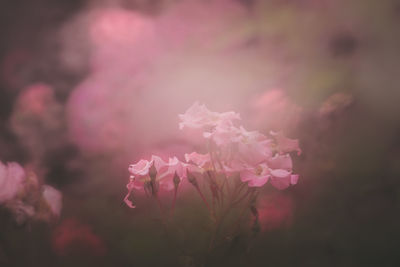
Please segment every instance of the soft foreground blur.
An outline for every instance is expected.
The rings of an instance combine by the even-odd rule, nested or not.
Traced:
[[[2,169],[16,167],[6,162],[17,162],[27,174],[34,173],[39,185],[46,184],[62,192],[62,210],[59,218],[50,216],[43,220],[16,220],[16,211],[32,214],[31,210],[3,204],[6,199],[18,199],[17,188],[24,175],[15,175],[13,183],[2,184],[7,176],[0,176],[0,266],[192,266],[196,259],[184,255],[166,239],[156,204],[147,200],[144,194],[135,196],[136,209],[130,210],[122,201],[128,176],[127,165],[154,154],[167,158],[176,154],[181,161],[187,151],[199,151],[202,137],[191,131],[179,131],[177,115],[198,100],[217,112],[235,110],[241,114],[245,128],[267,134],[281,129],[288,137],[299,139],[303,154],[294,158],[294,172],[302,175],[295,187],[280,192],[267,183],[258,202],[260,231],[250,245],[245,245],[244,236],[236,236],[229,247],[222,247],[216,253],[216,266],[398,266],[399,214],[400,135],[398,72],[400,65],[398,25],[400,5],[397,0],[313,1],[254,0],[170,1],[109,0],[95,1],[6,0],[0,3],[0,158]],[[191,250],[187,254],[200,258],[210,227],[207,222],[207,212],[193,188],[186,184],[185,194],[178,196],[175,215],[180,226],[172,230],[174,238]],[[43,211],[59,210],[54,193],[45,186],[37,195],[49,199]],[[171,201],[174,195],[165,193],[164,201]]]

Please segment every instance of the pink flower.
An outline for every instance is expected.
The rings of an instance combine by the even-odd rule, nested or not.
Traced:
[[[150,168],[153,164],[157,171],[166,164],[160,157],[153,155],[150,161],[142,159],[140,161],[135,164],[131,164],[128,169],[131,174],[135,176],[143,176],[148,175]]]
[[[268,159],[268,166],[272,169],[282,169],[290,171],[292,170],[292,160],[289,154],[286,154],[282,155],[276,154],[275,156]]]
[[[271,131],[270,134],[275,137],[277,144],[277,148],[280,154],[281,153],[289,153],[287,152],[297,151],[298,156],[299,155],[301,154],[301,150],[299,146],[299,141],[296,139],[291,139],[286,137],[281,133],[283,132],[275,132]]]
[[[42,195],[44,199],[50,208],[51,212],[56,216],[60,216],[62,205],[62,195],[59,191],[52,187],[48,185],[43,185],[42,188]]]
[[[201,128],[214,127],[221,123],[227,123],[231,124],[233,120],[240,120],[240,114],[233,112],[227,112],[221,113],[215,112],[211,112],[205,105],[201,105],[196,101],[184,114],[180,114],[179,117],[181,121],[179,124],[179,128],[182,129],[185,127],[192,128]]]
[[[238,129],[227,123],[223,123],[216,125],[216,127],[210,132],[204,132],[203,135],[204,138],[213,140],[217,146],[224,146],[228,145],[237,140],[238,136]]]
[[[267,165],[265,164],[261,164],[254,168],[249,168],[240,172],[240,177],[243,182],[248,182],[248,186],[251,187],[260,187],[264,185],[268,180],[270,176],[269,170]]]
[[[186,162],[195,164],[196,165],[201,168],[206,169],[211,169],[211,167],[212,167],[210,154],[200,154],[196,152],[193,152],[189,154],[185,154],[185,158]]]
[[[169,162],[160,169],[160,173],[158,173],[157,180],[160,184],[160,186],[167,190],[171,190],[175,188],[174,182],[174,177],[176,172],[177,176],[178,178],[179,176],[180,181],[184,178],[186,178],[186,168],[185,164],[180,161],[175,157],[171,158],[169,158]]]
[[[152,162],[147,160],[141,159],[140,161],[135,164],[131,164],[129,167],[129,172],[133,175],[139,176],[143,176],[148,175],[149,170],[152,164]]]
[[[285,91],[281,89],[273,89],[264,92],[264,93],[255,97],[251,104],[250,111],[251,125],[260,127],[261,126],[265,129],[275,129],[273,130],[282,129],[291,129],[296,126],[300,118],[302,108],[294,103]]]
[[[266,140],[262,141],[249,143],[238,142],[238,156],[244,161],[251,165],[258,164],[266,161],[271,157],[272,153],[271,149],[270,148],[270,140]]]
[[[240,171],[240,177],[243,182],[248,182],[248,187],[261,187],[269,180],[272,185],[276,188],[280,190],[285,189],[291,185],[296,184],[299,176],[292,174],[291,163],[286,156],[277,156],[273,161],[273,165],[281,167],[280,168],[274,169],[269,166],[265,163],[260,164],[254,167],[249,166],[245,169]],[[289,169],[283,169],[289,167]]]
[[[275,170],[270,170],[271,177],[271,181],[270,181],[273,186],[278,189],[281,190],[285,189],[291,185],[292,177],[292,176],[291,172],[283,169],[273,169]]]
[[[52,246],[56,253],[61,256],[65,256],[78,253],[83,255],[100,256],[104,255],[106,252],[106,247],[104,242],[99,236],[95,234],[90,226],[82,223],[73,218],[71,218],[63,221],[54,231],[52,237]]]
[[[271,145],[272,140],[268,139],[265,135],[262,134],[257,131],[247,131],[241,126],[237,132],[237,136],[231,139],[236,147],[237,157],[242,161],[248,164],[252,165],[256,165],[265,161],[272,156]]]
[[[157,179],[162,187],[167,190],[171,190],[175,187],[174,183],[174,179],[175,173],[180,180],[181,181],[187,178],[187,174],[188,172],[195,173],[199,173],[203,171],[198,167],[194,165],[185,163],[180,161],[175,157],[174,158],[170,158],[168,164],[161,168],[158,176]]]
[[[140,189],[143,188],[145,182],[149,182],[150,181],[149,172],[150,168],[154,165],[155,168],[158,173],[166,164],[160,157],[153,155],[150,161],[142,159],[138,162],[135,164],[131,164],[128,169],[129,171],[132,175],[131,180],[127,186],[129,186],[128,189],[129,191],[131,187],[136,189]]]
[[[13,199],[17,193],[21,190],[23,186],[23,182],[25,179],[25,172],[23,168],[17,163],[11,162],[5,165],[0,161],[0,203]]]

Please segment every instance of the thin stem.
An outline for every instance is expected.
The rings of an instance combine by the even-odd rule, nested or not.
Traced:
[[[160,200],[159,195],[158,197],[158,193],[157,192],[154,196],[159,207],[161,216],[163,221],[165,222],[165,212]]]
[[[176,185],[174,192],[173,202],[172,202],[170,215],[171,219],[174,214],[175,207],[177,196],[178,187]]]
[[[200,196],[207,208],[213,218],[214,222],[216,220],[215,215],[211,209],[205,197],[201,191],[199,187],[200,186],[195,186],[196,189]]]
[[[251,192],[251,190],[253,189],[249,188],[248,189],[242,197],[241,197],[237,200],[232,203],[234,205],[238,204],[239,203],[244,199],[245,199],[247,195]]]

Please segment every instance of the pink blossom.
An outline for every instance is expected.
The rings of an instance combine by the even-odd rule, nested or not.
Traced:
[[[291,185],[291,180],[292,182],[291,175],[292,175],[291,172],[283,169],[272,169],[274,170],[270,170],[271,177],[271,181],[270,181],[273,186],[278,189],[281,190],[285,189]]]
[[[179,117],[181,121],[179,124],[179,128],[182,129],[185,127],[192,128],[196,128],[194,129],[201,128],[214,127],[220,124],[231,124],[235,120],[240,120],[240,114],[233,112],[226,112],[222,113],[214,112],[210,111],[205,105],[201,105],[196,101],[184,114],[180,114]]]
[[[264,185],[268,180],[270,176],[269,170],[267,165],[265,164],[261,164],[254,168],[249,168],[240,172],[240,177],[243,182],[248,182],[248,186],[251,187],[259,187]]]
[[[129,167],[129,171],[132,175],[137,176],[144,176],[148,175],[150,167],[154,164],[155,167],[157,171],[158,170],[163,166],[165,165],[165,164],[161,158],[153,155],[150,161],[142,159],[138,162],[135,164],[131,164]]]
[[[147,175],[151,166],[152,162],[147,160],[141,159],[140,161],[135,164],[131,164],[129,167],[129,170],[131,174],[139,176],[143,176]]]
[[[205,169],[210,169],[211,167],[211,159],[210,154],[200,154],[196,152],[193,152],[189,154],[185,154],[185,158],[186,162],[191,163],[193,163],[199,167]]]
[[[171,190],[175,187],[174,182],[174,178],[175,174],[179,177],[180,181],[187,178],[187,172],[196,173],[202,172],[200,168],[196,166],[191,164],[187,164],[178,160],[176,157],[172,157],[174,158],[170,158],[168,164],[164,166],[164,167],[160,169],[160,173],[158,174],[157,179],[162,187],[167,190]]]
[[[25,179],[25,172],[23,168],[17,163],[11,162],[5,165],[0,161],[0,203],[13,199],[17,193],[21,190],[23,186],[23,182]]]
[[[48,185],[43,185],[42,188],[42,195],[44,199],[49,206],[52,213],[57,216],[60,216],[62,205],[62,195],[59,191],[52,187]]]
[[[299,141],[296,139],[291,139],[286,137],[281,133],[283,132],[275,132],[271,131],[270,134],[275,137],[275,138],[277,142],[277,148],[280,154],[281,153],[286,153],[294,151],[297,151],[298,156],[299,155],[301,154],[301,150],[299,146]]]
[[[179,128],[182,129],[185,127],[192,128],[201,128],[207,126],[211,123],[211,120],[212,112],[208,110],[206,106],[205,105],[201,105],[197,102],[196,102],[183,114],[178,114],[179,118],[181,121],[179,124]]]
[[[292,170],[292,160],[289,154],[286,154],[282,155],[276,154],[275,156],[268,159],[268,166],[272,169],[277,169]]]
[[[267,161],[271,156],[272,152],[270,148],[270,140],[265,140],[263,141],[248,143],[239,142],[237,145],[238,147],[238,156],[244,161],[251,165],[256,164]]]
[[[138,189],[142,189],[145,183],[150,181],[149,172],[150,168],[154,165],[155,168],[158,173],[161,169],[167,165],[160,157],[153,155],[150,161],[142,159],[138,162],[135,164],[131,164],[128,169],[131,174],[132,174],[130,183],[127,186],[129,191],[133,188]],[[126,200],[129,195],[129,193],[126,198]]]
[[[242,126],[238,129],[234,129],[235,136],[230,139],[230,140],[236,147],[235,151],[238,153],[237,156],[240,160],[247,163],[251,165],[255,165],[265,161],[272,156],[271,145],[272,140],[268,139],[265,135],[262,134],[257,131],[247,131]]]
[[[250,116],[252,125],[257,126],[264,125],[265,128],[270,129],[286,129],[284,130],[290,129],[297,125],[298,121],[299,121],[302,108],[297,105],[292,101],[284,90],[280,89],[274,89],[266,91],[262,94],[257,96],[251,103],[251,111]]]
[[[248,182],[248,187],[261,187],[269,180],[272,185],[276,188],[280,190],[285,189],[291,185],[296,184],[298,179],[298,175],[292,175],[291,170],[279,169],[271,169],[267,164],[263,163],[253,167],[249,166],[245,169],[240,172],[240,177],[243,182]]]
[[[58,255],[63,256],[69,255],[73,253],[81,253],[88,254],[94,256],[100,256],[106,254],[106,247],[104,242],[99,236],[95,234],[90,226],[82,223],[73,218],[70,218],[63,221],[54,231],[52,237],[52,246],[55,251]],[[79,250],[76,249],[78,245]]]
[[[203,135],[206,139],[210,139],[214,141],[217,146],[225,146],[230,144],[234,141],[236,141],[238,137],[238,129],[229,124],[223,123],[224,124],[219,124],[210,132],[204,132]]]

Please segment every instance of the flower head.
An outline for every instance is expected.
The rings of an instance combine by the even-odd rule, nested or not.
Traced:
[[[23,186],[23,182],[25,179],[25,172],[23,168],[17,163],[11,162],[6,165],[0,162],[0,203],[10,200],[15,197],[19,190],[21,190]]]
[[[281,133],[283,132],[275,132],[271,131],[270,133],[276,140],[277,144],[277,148],[280,154],[281,153],[286,153],[294,151],[297,151],[297,154],[300,155],[302,151],[301,150],[299,146],[299,141],[296,139],[291,139],[286,137]]]
[[[198,129],[199,128],[205,128],[214,127],[222,123],[232,123],[232,121],[240,119],[240,114],[233,112],[226,112],[222,113],[214,112],[210,111],[205,105],[201,105],[196,101],[184,114],[180,114],[179,117],[181,121],[179,124],[179,128],[182,129],[185,127]]]

